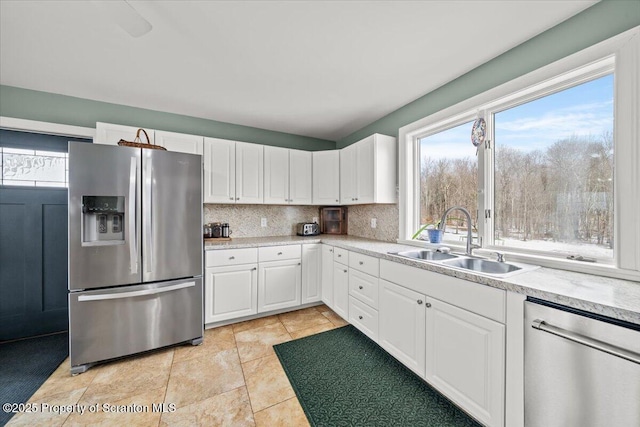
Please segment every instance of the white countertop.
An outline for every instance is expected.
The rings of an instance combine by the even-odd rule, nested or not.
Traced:
[[[412,260],[388,254],[405,250],[416,250],[416,247],[343,235],[322,235],[318,236],[284,236],[249,238],[239,238],[223,242],[205,242],[205,250],[228,249],[308,243],[326,243],[352,251],[459,278],[500,289],[506,290],[625,321],[640,324],[640,283],[631,281],[547,268],[542,268],[505,278],[496,278],[472,272],[466,272],[450,268],[443,265]]]

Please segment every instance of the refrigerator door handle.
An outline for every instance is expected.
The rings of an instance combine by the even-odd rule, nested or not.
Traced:
[[[153,169],[150,156],[145,163],[144,184],[143,194],[144,196],[144,207],[143,211],[144,217],[143,221],[144,227],[144,237],[145,246],[143,250],[144,266],[145,272],[151,273],[153,270],[153,244],[152,233],[153,229],[152,224],[152,203]]]
[[[90,295],[82,295],[78,297],[78,302],[87,301],[95,301],[117,299],[127,298],[140,296],[153,295],[186,288],[194,287],[196,284],[196,281],[187,282],[158,288],[133,291],[102,294]]]
[[[130,170],[129,189],[128,200],[129,198],[128,215],[128,220],[129,242],[130,264],[130,268],[131,274],[136,274],[138,271],[138,261],[137,244],[136,207],[137,165],[137,161],[136,157],[132,157],[131,160]]]

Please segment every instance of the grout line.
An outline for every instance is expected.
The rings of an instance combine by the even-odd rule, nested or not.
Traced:
[[[170,381],[171,375],[172,372],[175,359],[175,351],[176,349],[174,347],[172,354],[171,365],[170,363],[169,370],[169,374],[167,378],[163,399],[161,403],[166,403],[166,398],[168,390],[168,386]],[[158,420],[158,427],[159,427],[162,419],[162,412]]]

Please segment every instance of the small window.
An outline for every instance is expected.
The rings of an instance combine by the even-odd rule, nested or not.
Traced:
[[[68,154],[63,152],[45,151],[0,147],[0,155],[2,172],[0,184],[6,186],[52,187],[68,187]]]
[[[613,259],[614,178],[613,103],[614,83],[613,74],[607,75],[494,114],[495,144],[494,171],[494,244],[515,248],[564,254],[572,254],[599,259]]]
[[[467,224],[463,215],[455,211],[447,218],[446,232],[442,240],[460,242],[466,239],[468,227],[472,227],[474,238],[477,234],[477,202],[478,172],[477,151],[470,141],[470,132],[473,122],[467,122],[440,132],[419,139],[420,163],[420,220],[421,226],[430,224],[437,225],[445,210],[453,206],[462,206],[470,212],[473,224]]]

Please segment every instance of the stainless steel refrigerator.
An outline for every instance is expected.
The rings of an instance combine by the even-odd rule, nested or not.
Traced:
[[[202,241],[202,156],[158,150],[69,142],[69,320],[71,374],[82,373],[95,363],[179,343],[201,344],[203,335]]]

